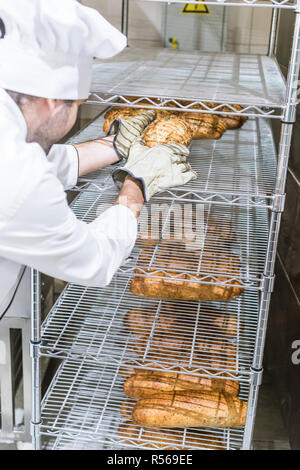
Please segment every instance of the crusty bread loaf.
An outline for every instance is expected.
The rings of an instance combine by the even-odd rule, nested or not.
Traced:
[[[206,392],[186,391],[184,392],[173,392],[173,394],[158,394],[154,397],[140,399],[135,406],[132,413],[132,418],[133,422],[141,426],[160,427],[167,428],[188,427],[232,427],[241,426],[245,424],[247,408],[247,404],[238,398],[232,395],[215,392]]]
[[[202,254],[200,268],[202,273],[198,275],[194,274],[189,275],[185,272],[193,273],[197,273],[200,253],[184,251],[184,245],[179,243],[173,243],[163,240],[155,253],[156,255],[153,260],[153,251],[155,248],[150,244],[149,248],[141,252],[138,261],[137,267],[135,271],[136,276],[131,281],[130,289],[133,294],[153,298],[180,300],[213,300],[218,301],[229,300],[241,294],[243,290],[237,280],[232,280],[228,279],[239,275],[239,261],[237,257],[230,253],[223,250],[221,253],[214,251],[209,252],[204,250]],[[216,285],[216,278],[218,282],[222,283],[227,281],[227,285]]]
[[[107,134],[109,132],[111,124],[115,119],[119,119],[128,120],[133,118],[137,116],[142,113],[145,109],[141,108],[137,108],[123,107],[115,106],[108,110],[104,116],[105,120],[103,127],[103,131]]]
[[[104,117],[105,121],[103,125],[103,131],[107,134],[113,121],[116,119],[120,119],[127,120],[131,119],[139,115],[145,111],[152,108],[145,108],[141,107],[139,108],[114,106],[105,113]],[[168,111],[160,109],[156,109],[156,119],[161,119],[170,114]],[[141,102],[141,106],[143,104],[150,104],[146,102]]]
[[[228,129],[233,129],[241,127],[248,118],[249,117],[242,115],[228,114],[226,115],[222,115],[222,119],[224,120],[226,124]],[[232,107],[238,111],[242,111],[243,110],[242,106],[241,106],[237,104],[231,104],[231,108]],[[232,112],[232,111],[228,106],[224,106],[220,109],[223,111]],[[238,125],[237,123],[238,120]]]
[[[246,116],[234,114],[222,114],[223,115],[218,115],[220,119],[221,119],[228,129],[236,129],[241,127],[248,118]],[[227,106],[225,105],[218,108],[218,111],[224,111],[230,113],[232,113],[232,110]],[[220,104],[218,103],[205,102],[206,106],[210,108],[214,108]],[[234,104],[229,105],[238,111],[242,111],[243,108],[240,105]],[[203,109],[205,109],[204,106]]]
[[[143,133],[143,137],[145,141],[146,146],[151,147],[161,144],[171,143],[175,143],[182,144],[186,146],[189,146],[192,140],[193,136],[192,132],[188,124],[184,120],[173,114],[169,114],[169,115],[162,118],[158,118],[148,126]]]
[[[189,112],[182,112],[182,117],[192,130],[193,139],[217,139],[221,138],[224,133],[227,129],[227,125],[219,116],[211,114],[200,114]]]
[[[215,391],[226,393],[236,396],[239,394],[239,383],[235,380],[213,378],[207,375],[205,377],[199,376],[174,373],[172,378],[169,374],[149,370],[148,373],[140,374],[136,374],[127,379],[124,384],[124,393],[129,397],[135,399],[146,398],[157,395],[157,393],[171,393],[175,391],[187,391],[192,390],[208,392]]]
[[[226,450],[226,445],[222,440],[208,430],[187,430],[183,435],[183,431],[179,430],[163,430],[144,428],[142,429],[130,422],[125,422],[119,426],[118,434],[124,444],[130,445],[136,447],[136,446],[153,449],[161,448],[167,450],[185,450],[193,448],[201,449]]]

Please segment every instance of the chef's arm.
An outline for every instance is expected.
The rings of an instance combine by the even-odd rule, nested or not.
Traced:
[[[144,198],[143,194],[142,183],[128,175],[125,179],[120,193],[115,202],[117,204],[123,205],[129,208],[134,214],[138,218],[144,203]]]
[[[119,158],[113,146],[113,140],[114,136],[103,137],[103,138],[72,145],[66,144],[56,144],[52,146],[47,156],[48,161],[55,165],[57,176],[63,185],[65,190],[70,189],[77,183],[78,177],[104,167],[115,163],[119,161]]]
[[[110,165],[115,163],[119,161],[120,159],[115,150],[113,144],[113,140],[114,136],[109,136],[103,138],[85,142],[74,145],[78,153],[79,165],[79,176],[82,176],[96,170]]]
[[[0,246],[0,255],[13,261],[33,267],[46,274],[66,281],[88,286],[102,287],[108,284],[119,267],[129,255],[134,245],[137,234],[137,210],[133,211],[129,206],[141,203],[140,188],[128,178],[122,189],[123,196],[129,195],[128,188],[130,187],[131,195],[125,204],[117,200],[115,204],[105,210],[100,205],[92,204],[89,211],[95,214],[95,221],[88,223],[77,219],[67,203],[64,188],[52,172],[49,164],[50,169],[45,172],[34,189],[24,200],[10,221],[1,229]]]

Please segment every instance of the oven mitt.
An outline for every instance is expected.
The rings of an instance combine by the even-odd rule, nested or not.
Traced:
[[[189,155],[189,151],[186,146],[179,144],[169,144],[159,145],[149,148],[144,145],[144,141],[140,136],[133,144],[130,150],[128,159],[125,165],[121,168],[116,168],[113,173],[114,181],[122,184],[127,174],[129,174],[142,182],[144,191],[144,197],[147,202],[156,193],[172,187],[184,185],[191,180],[197,178],[197,174],[186,161]]]
[[[115,119],[112,123],[108,132],[107,135],[111,135],[115,134],[113,142],[114,147],[121,161],[125,162],[128,157],[129,151],[131,146],[133,142],[136,138],[140,137],[144,130],[156,117],[156,112],[153,110],[149,110],[144,112],[137,116],[131,119],[127,120]]]

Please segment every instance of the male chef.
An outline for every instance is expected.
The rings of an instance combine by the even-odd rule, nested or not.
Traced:
[[[0,0],[0,254],[0,317],[10,309],[26,265],[53,277],[87,286],[105,286],[132,250],[137,236],[137,218],[143,203],[158,191],[187,182],[196,176],[186,161],[189,151],[182,145],[157,146],[152,149],[146,148],[140,137],[144,129],[155,117],[155,112],[150,110],[138,117],[128,121],[115,121],[107,137],[77,145],[55,145],[75,124],[78,107],[89,95],[93,58],[108,58],[120,52],[126,45],[126,37],[106,21],[97,11],[83,6],[74,0]],[[121,189],[115,204],[89,224],[78,220],[68,206],[65,191],[75,185],[79,175],[113,164],[113,178]]]

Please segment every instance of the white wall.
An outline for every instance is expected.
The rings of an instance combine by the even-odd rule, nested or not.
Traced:
[[[227,50],[230,52],[266,54],[268,49],[269,33],[272,12],[270,8],[232,7],[228,7],[227,26]]]
[[[268,48],[269,28],[271,16],[271,9],[244,7],[228,7],[227,36],[227,50],[231,52],[250,53],[266,53]],[[165,6],[163,3],[155,3],[139,0],[129,0],[129,44],[143,47],[160,45],[163,20],[163,14]],[[82,0],[81,3],[97,9],[113,24],[120,29],[121,25],[121,16],[122,0]]]
[[[162,14],[164,5],[160,3],[149,3],[138,0],[130,0],[129,5],[129,27],[128,31],[129,35],[128,40],[130,45],[143,47],[156,46],[161,46]],[[121,28],[121,20],[122,0],[82,0],[81,3],[85,5],[98,9],[99,12],[115,26],[119,29]]]

